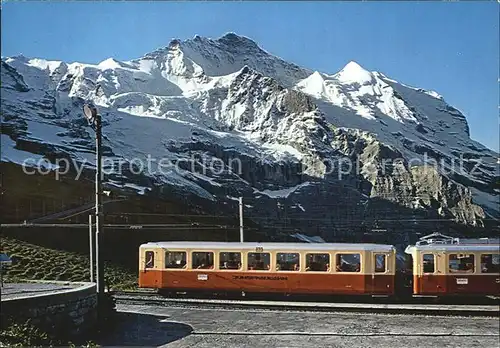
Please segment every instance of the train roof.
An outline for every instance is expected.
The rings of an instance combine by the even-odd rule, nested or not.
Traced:
[[[281,243],[235,242],[199,242],[177,241],[165,241],[163,242],[150,242],[141,245],[141,248],[154,247],[166,248],[193,249],[199,248],[202,249],[217,249],[221,250],[225,249],[234,250],[232,249],[245,250],[254,250],[258,247],[262,247],[267,251],[279,250],[286,251],[311,250],[325,251],[326,250],[352,250],[367,251],[390,252],[395,250],[394,246],[381,244],[327,243]]]
[[[405,251],[407,254],[411,254],[414,251],[433,251],[456,252],[462,252],[466,251],[473,252],[493,252],[500,253],[500,244],[468,244],[470,245],[462,244],[434,244],[432,245],[412,245],[407,247]]]

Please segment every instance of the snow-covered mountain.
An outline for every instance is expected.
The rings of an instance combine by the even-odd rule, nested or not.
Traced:
[[[94,166],[93,133],[82,117],[82,105],[88,100],[97,105],[104,122],[106,185],[136,189],[138,194],[162,194],[161,188],[170,187],[177,195],[191,194],[206,200],[207,204],[231,205],[236,197],[243,195],[247,203],[248,216],[265,225],[272,225],[281,219],[283,208],[297,232],[318,233],[329,239],[340,229],[348,230],[370,221],[396,216],[403,221],[421,216],[451,219],[461,224],[479,226],[500,216],[498,201],[499,155],[470,138],[466,117],[436,93],[404,85],[378,72],[369,72],[353,61],[333,75],[303,68],[270,54],[249,39],[230,33],[216,40],[196,36],[189,40],[172,40],[169,45],[131,61],[120,61],[110,58],[96,65],[45,60],[21,56],[1,58],[2,161],[21,164],[27,157],[52,159],[43,166],[56,170],[59,158],[70,158],[90,169]]]

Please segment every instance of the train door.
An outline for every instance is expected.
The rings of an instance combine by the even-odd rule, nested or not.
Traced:
[[[421,255],[420,264],[421,268],[420,277],[421,278],[419,283],[420,287],[419,292],[420,294],[424,294],[435,293],[437,286],[435,277],[434,277],[436,269],[436,255],[432,253],[423,253]]]
[[[421,272],[419,272],[421,276],[419,284],[419,293],[422,294],[434,295],[435,294],[442,293],[445,289],[442,283],[444,277],[440,276],[442,266],[440,261],[443,257],[442,253],[430,252],[423,252],[420,258]]]
[[[141,250],[140,261],[139,270],[140,268],[139,277],[139,287],[145,287],[156,288],[160,284],[157,270],[159,261],[157,256],[157,252],[153,249],[147,249],[145,250]]]
[[[372,264],[374,265],[372,271],[372,290],[374,294],[393,294],[393,289],[392,283],[393,276],[389,275],[390,271],[390,254],[380,253],[374,253],[372,257]]]

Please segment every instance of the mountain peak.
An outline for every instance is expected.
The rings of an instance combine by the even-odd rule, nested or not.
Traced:
[[[101,62],[97,65],[98,67],[104,70],[111,69],[111,70],[114,69],[121,67],[121,62],[120,62],[113,58],[109,58]]]
[[[309,77],[316,79],[314,80],[324,81],[324,78],[322,74],[316,70],[317,71],[313,71],[315,72]]]
[[[173,49],[178,48],[181,44],[182,41],[180,39],[176,38],[172,39],[169,43],[168,47],[169,49]]]
[[[335,76],[339,81],[347,83],[354,83],[365,84],[372,81],[373,75],[368,71],[362,67],[357,63],[351,60],[342,70],[335,75]]]
[[[249,38],[244,36],[237,35],[236,33],[232,32],[228,32],[218,39],[216,40],[219,42],[223,43],[227,45],[240,46],[250,46],[255,48],[259,48],[256,42]]]

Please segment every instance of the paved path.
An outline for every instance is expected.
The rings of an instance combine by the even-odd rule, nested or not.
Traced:
[[[76,284],[66,283],[61,282],[56,284],[52,283],[4,283],[4,285],[1,289],[1,299],[3,300],[24,297],[29,297],[35,295],[46,294],[75,288],[81,285]]]
[[[500,324],[498,318],[477,318],[414,316],[377,314],[331,313],[256,310],[190,309],[155,306],[118,304],[117,308],[119,312],[115,330],[99,343],[103,345],[119,345],[185,347],[301,347],[309,346],[328,347],[466,347],[498,347]]]

